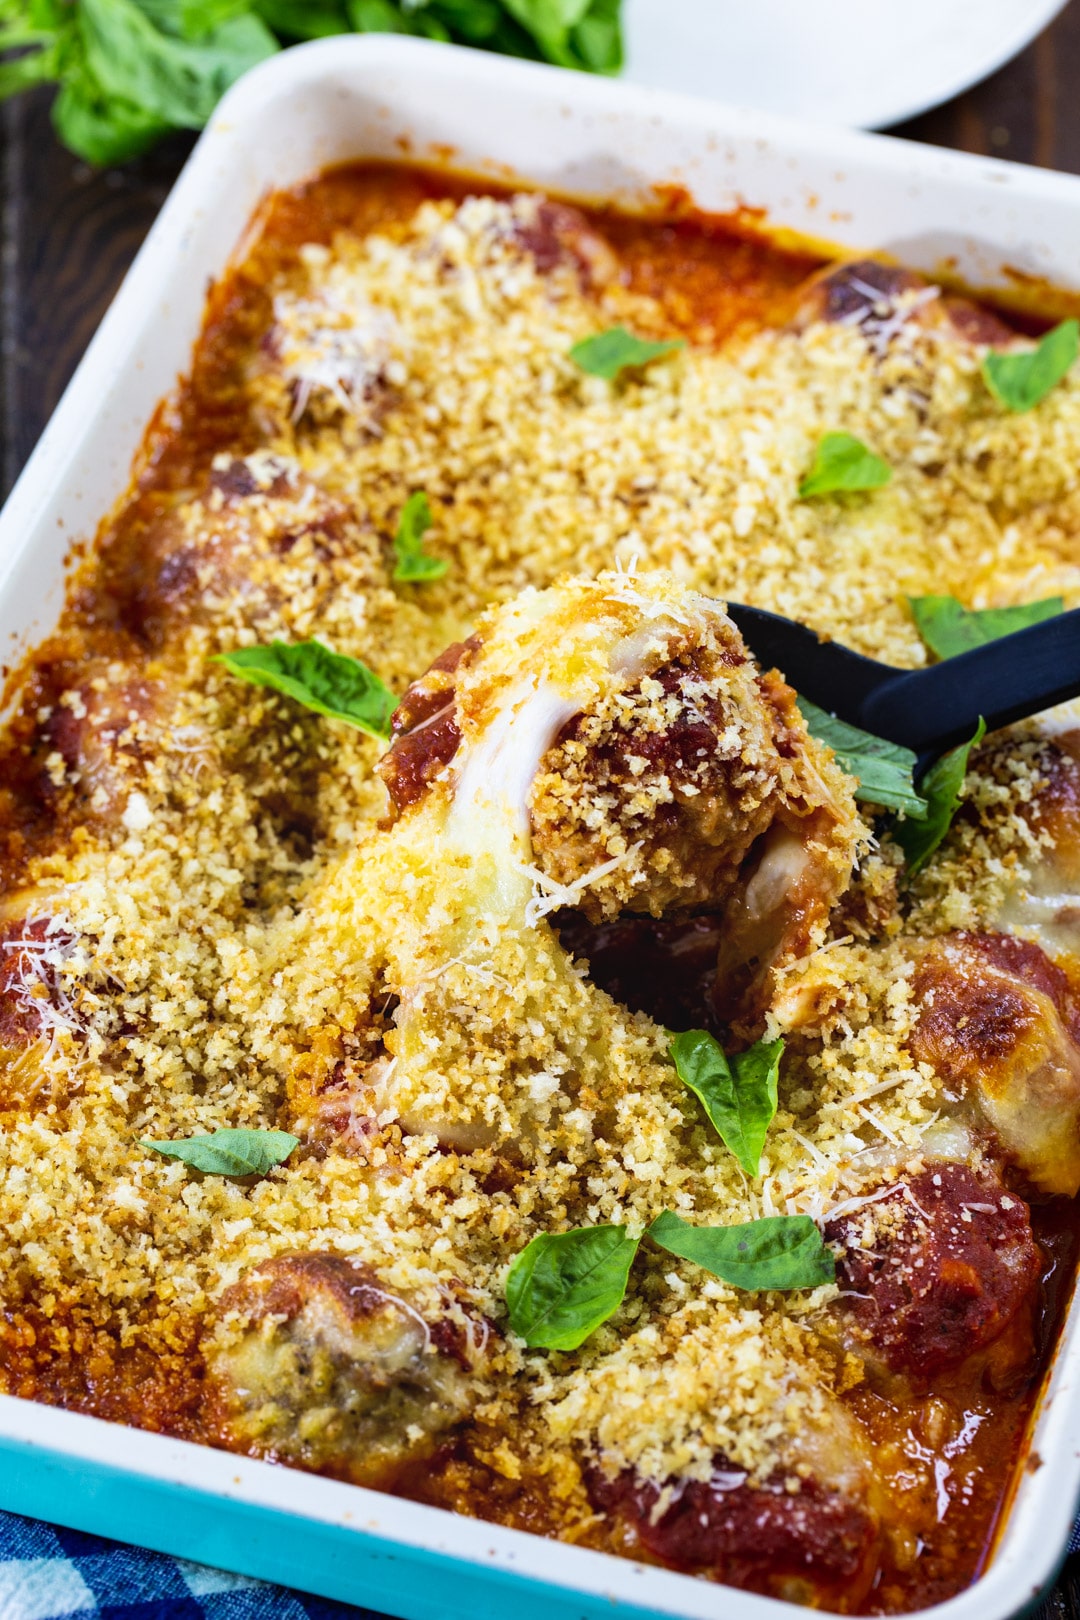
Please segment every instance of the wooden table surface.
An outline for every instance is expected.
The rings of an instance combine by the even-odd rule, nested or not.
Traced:
[[[0,494],[6,494],[33,447],[76,364],[189,151],[191,138],[174,136],[150,156],[115,172],[95,173],[58,146],[50,128],[47,93],[35,93],[3,107],[0,237]],[[906,138],[1080,174],[1080,0],[1071,0],[1055,22],[1011,64],[955,100],[891,131]],[[1061,1578],[1037,1620],[1080,1620],[1080,1557],[1068,1559]]]

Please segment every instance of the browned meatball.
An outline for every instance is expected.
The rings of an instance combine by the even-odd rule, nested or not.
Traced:
[[[639,681],[569,722],[541,763],[531,799],[533,846],[539,868],[567,889],[620,851],[634,849],[635,859],[602,883],[584,889],[578,907],[591,924],[611,923],[624,910],[666,918],[701,911],[722,915],[712,996],[720,1017],[755,1021],[770,998],[776,967],[804,954],[850,876],[854,844],[854,814],[843,778],[807,735],[793,692],[775,672],[759,673],[726,615]]]
[[[97,657],[75,664],[67,660],[47,672],[55,697],[45,706],[36,751],[38,796],[46,808],[54,813],[75,812],[82,818],[103,823],[115,822],[125,813],[131,794],[143,782],[143,763],[160,743],[168,702],[163,684],[134,673],[128,664]]]
[[[779,966],[809,950],[849,879],[859,830],[849,781],[808,734],[793,693],[776,672],[760,673],[722,605],[659,573],[641,576],[605,575],[594,581],[567,580],[489,613],[470,643],[453,647],[409,690],[395,718],[395,742],[379,767],[400,813],[420,806],[437,781],[444,803],[499,795],[500,772],[515,784],[503,825],[514,825],[520,861],[530,861],[544,892],[538,915],[563,905],[595,925],[607,925],[627,913],[667,918],[706,911],[723,920],[715,994],[719,1017],[759,1022]],[[457,803],[453,813],[477,830],[478,814]],[[578,936],[573,947],[589,955],[589,940]]]
[[[452,761],[462,738],[455,714],[455,674],[464,657],[476,651],[480,643],[475,636],[466,642],[452,643],[406,691],[391,718],[392,744],[377,767],[396,811],[401,812],[417,802],[431,781]]]
[[[1052,850],[1048,858],[1055,871],[1059,887],[1080,887],[1080,729],[1073,729],[1043,741],[1039,759],[1041,785],[1031,802],[1030,816],[1035,827],[1050,840]],[[1079,916],[1072,921],[1080,924]]]
[[[1007,928],[1034,928],[1045,946],[1075,955],[1080,947],[1080,730],[1072,729],[1036,743],[1033,760],[1037,773],[1031,798],[1017,806],[1017,812],[1029,822],[1041,845],[1037,859],[1026,858],[1026,868],[1013,885],[998,919]]]
[[[915,1058],[931,1065],[943,1082],[945,1102],[977,1109],[995,1135],[1002,1151],[1042,1193],[1075,1195],[1080,1188],[1080,994],[1067,973],[1032,942],[1006,934],[957,932],[932,943],[920,956],[914,986],[921,1010],[910,1043]]]
[[[69,930],[45,915],[4,923],[0,928],[0,1048],[15,1050],[29,1045],[46,1033],[66,1006],[67,998],[59,972],[74,942]]]
[[[875,1569],[879,1530],[876,1518],[864,1501],[812,1479],[798,1481],[794,1490],[787,1476],[777,1476],[754,1488],[745,1475],[718,1456],[711,1480],[670,1482],[664,1487],[629,1472],[610,1479],[596,1469],[588,1477],[589,1494],[597,1509],[617,1516],[634,1542],[654,1557],[680,1570],[815,1607],[850,1609],[866,1595]]]
[[[243,459],[223,457],[213,467],[205,485],[190,503],[157,513],[109,558],[122,626],[155,652],[193,621],[219,619],[224,606],[242,607],[252,618],[282,602],[281,559],[292,553],[312,566],[323,565],[355,541],[349,510],[301,474],[294,463],[262,452]]]
[[[439,1437],[463,1419],[470,1409],[488,1335],[486,1323],[457,1309],[429,1322],[405,1294],[385,1288],[369,1268],[337,1254],[317,1252],[283,1256],[258,1266],[224,1294],[219,1304],[217,1329],[209,1351],[213,1416],[218,1431],[228,1447],[339,1475],[360,1483],[387,1486],[404,1463],[430,1453]]]
[[[978,1176],[963,1164],[942,1161],[895,1185],[889,1193],[827,1223],[826,1238],[844,1248],[838,1267],[845,1343],[874,1365],[924,1381],[1006,1339],[993,1370],[997,1378],[1028,1369],[1032,1350],[1032,1311],[1042,1264],[1025,1203],[989,1171]]]
[[[1017,334],[992,312],[971,300],[943,294],[941,289],[911,270],[866,258],[831,267],[813,277],[804,290],[794,322],[799,331],[818,321],[857,327],[877,351],[882,352],[909,321],[923,328],[937,330],[973,343],[1003,346],[1014,340]]]
[[[562,265],[571,265],[577,270],[583,289],[596,288],[616,278],[619,268],[617,259],[610,245],[596,230],[578,209],[542,196],[524,194],[513,199],[511,239],[534,260],[538,271],[545,275]]]

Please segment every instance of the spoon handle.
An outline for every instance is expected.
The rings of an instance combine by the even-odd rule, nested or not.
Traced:
[[[857,712],[843,715],[866,730],[907,746],[921,756],[934,755],[970,739],[981,715],[989,732],[1080,694],[1080,608],[920,670],[896,673],[862,692]]]
[[[759,608],[729,601],[727,609],[758,663],[764,668],[777,668],[788,682],[812,702],[852,724],[859,724],[859,710],[869,694],[903,672],[857,653],[839,642],[826,639],[802,623]]]

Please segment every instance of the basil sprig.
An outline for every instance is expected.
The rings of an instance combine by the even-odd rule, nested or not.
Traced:
[[[583,372],[614,382],[624,371],[638,369],[685,346],[684,340],[652,341],[639,339],[620,325],[577,342],[569,351],[569,357]]]
[[[425,491],[415,491],[407,500],[401,510],[394,541],[397,560],[393,575],[394,581],[420,583],[439,579],[447,572],[448,564],[446,560],[429,556],[424,549],[423,536],[433,523],[430,504]]]
[[[58,136],[79,156],[94,164],[120,163],[144,151],[172,129],[202,127],[227,88],[249,68],[291,42],[357,31],[420,35],[600,73],[618,73],[622,60],[620,0],[0,0],[0,99],[41,83],[55,83],[61,88],[51,111]]]
[[[927,813],[927,802],[914,787],[913,774],[917,761],[915,753],[905,747],[875,736],[844,722],[799,695],[797,702],[811,736],[832,749],[840,766],[857,780],[856,798],[888,808],[904,811],[907,816],[922,819]]]
[[[956,656],[1056,616],[1064,611],[1064,599],[1058,595],[1031,603],[984,610],[969,610],[950,594],[907,598],[919,634],[930,650],[943,659]]]
[[[766,1134],[776,1113],[779,1065],[784,1046],[782,1038],[769,1043],[761,1041],[729,1059],[713,1036],[704,1030],[691,1030],[674,1035],[670,1045],[670,1053],[680,1080],[699,1098],[718,1134],[748,1176],[757,1177]]]
[[[1080,347],[1080,323],[1073,317],[1062,322],[1045,335],[1033,350],[988,351],[982,362],[982,373],[989,390],[1006,409],[1015,413],[1027,412],[1038,405],[1064,377],[1076,360]]]
[[[968,766],[971,751],[986,734],[985,721],[980,717],[975,733],[969,741],[954,748],[943,756],[927,771],[920,785],[927,801],[926,816],[920,820],[906,820],[896,825],[892,834],[904,850],[908,875],[912,877],[921,871],[946,836],[960,803],[960,793]]]
[[[175,1140],[141,1140],[140,1145],[168,1157],[175,1158],[205,1174],[235,1177],[253,1174],[265,1175],[272,1167],[284,1162],[298,1145],[299,1138],[283,1131],[239,1128],[226,1128],[210,1134]]]
[[[532,1348],[574,1351],[617,1310],[625,1297],[630,1270],[641,1240],[629,1238],[621,1225],[602,1225],[537,1236],[512,1261],[505,1286],[510,1328]],[[646,1233],[660,1248],[699,1265],[732,1286],[747,1290],[790,1290],[816,1287],[835,1279],[835,1260],[813,1221],[807,1216],[766,1217],[734,1226],[694,1227],[667,1211],[654,1220]]]
[[[832,432],[823,436],[817,447],[811,468],[799,483],[799,499],[840,492],[875,490],[888,484],[892,478],[892,470],[886,461],[874,453],[858,437],[842,432]]]
[[[640,1241],[628,1238],[623,1226],[603,1225],[536,1236],[511,1264],[505,1289],[511,1329],[531,1347],[567,1351],[577,1349],[623,1303],[630,1269]]]
[[[771,1216],[735,1226],[694,1227],[671,1212],[664,1212],[649,1226],[648,1236],[665,1250],[694,1263],[733,1286],[747,1290],[788,1290],[818,1287],[835,1279],[835,1258],[825,1245],[820,1231],[809,1216]]]
[[[313,711],[354,726],[384,740],[390,736],[390,719],[398,700],[375,673],[359,660],[336,652],[315,640],[289,644],[276,640],[268,646],[244,647],[213,656],[233,675],[257,686],[267,687],[289,697]]]

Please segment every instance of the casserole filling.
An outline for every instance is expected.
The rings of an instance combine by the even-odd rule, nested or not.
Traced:
[[[987,1559],[1073,1278],[1080,1158],[1080,714],[1064,709],[978,741],[937,845],[913,859],[908,811],[883,805],[823,740],[781,672],[758,668],[726,610],[727,600],[767,607],[897,666],[929,659],[910,601],[949,596],[968,609],[1080,601],[1080,379],[1069,373],[1029,411],[1008,411],[986,383],[986,352],[1027,352],[1003,318],[890,266],[821,264],[754,239],[734,222],[590,215],[542,197],[481,193],[412,169],[337,170],[267,203],[248,253],[212,291],[190,377],[150,426],[130,492],[75,571],[60,628],[26,662],[2,747],[0,969],[0,1380],[7,1391],[274,1460],[812,1606],[890,1615],[936,1603],[970,1583]],[[807,474],[834,433],[851,435],[886,468],[860,487],[806,492]]]

